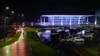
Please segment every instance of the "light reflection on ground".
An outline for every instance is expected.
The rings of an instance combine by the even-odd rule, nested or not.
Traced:
[[[24,30],[22,28],[21,30],[22,32],[20,36],[18,41],[14,42],[14,43],[4,47],[0,49],[0,56],[30,56],[26,54],[29,52],[27,52],[28,48],[25,46],[27,46],[25,41],[23,35]]]

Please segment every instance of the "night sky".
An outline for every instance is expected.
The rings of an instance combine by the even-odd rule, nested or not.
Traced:
[[[93,14],[94,12],[94,10],[99,9],[100,9],[100,5],[99,1],[94,0],[96,1],[89,0],[85,1],[85,0],[84,1],[80,0],[0,0],[0,9],[2,12],[2,8],[6,7],[4,6],[9,6],[11,9],[20,14],[23,13],[24,13],[26,17],[28,20],[32,20],[36,21],[39,17],[41,14]]]

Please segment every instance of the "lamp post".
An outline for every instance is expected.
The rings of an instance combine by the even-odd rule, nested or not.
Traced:
[[[7,25],[6,27],[8,17],[5,17],[4,20],[4,42],[6,39],[6,35],[7,37],[6,33],[6,29]]]
[[[23,22],[24,14],[22,14],[22,24]]]
[[[6,39],[6,35],[7,37],[6,33],[6,29],[7,25],[6,27],[8,17],[7,16],[4,11],[4,42]],[[7,5],[7,7],[5,7],[5,10],[8,11],[10,9]]]
[[[13,20],[12,23],[13,21],[12,25],[15,21],[15,18],[14,20],[15,16],[14,13],[15,15],[15,11],[11,11],[12,19]]]
[[[98,44],[98,56],[100,56],[100,44]]]

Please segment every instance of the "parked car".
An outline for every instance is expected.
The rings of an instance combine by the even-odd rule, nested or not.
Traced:
[[[73,37],[73,42],[80,42],[84,41],[84,38],[76,37],[74,39]]]
[[[65,40],[68,42],[69,41],[73,41],[73,38],[69,38]]]

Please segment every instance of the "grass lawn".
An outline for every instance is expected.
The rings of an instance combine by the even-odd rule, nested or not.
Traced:
[[[61,55],[63,54],[59,53],[53,49],[47,46],[40,42],[35,40],[37,37],[38,39],[38,37],[35,31],[33,30],[38,30],[33,28],[34,29],[30,28],[29,28],[27,32],[27,40],[30,45],[31,45],[33,54],[35,56],[63,56]]]
[[[92,56],[98,56],[98,48],[96,47],[86,47],[88,48],[83,48]]]
[[[21,33],[22,32],[18,32],[14,37],[13,36],[11,40],[6,42],[4,41],[0,42],[0,48],[1,48],[7,45],[11,44],[19,39],[19,37]]]
[[[42,28],[36,28],[38,27],[30,28],[32,27],[28,28],[28,31],[37,31],[38,30]]]

